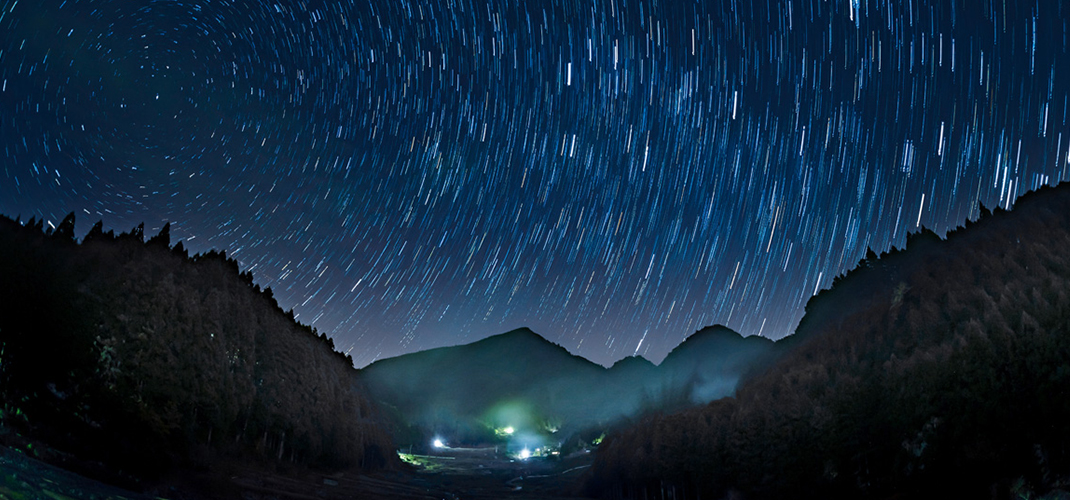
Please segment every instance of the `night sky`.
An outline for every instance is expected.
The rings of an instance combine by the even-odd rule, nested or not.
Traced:
[[[776,339],[793,332],[808,298],[863,257],[868,246],[883,252],[923,225],[941,233],[977,216],[977,202],[1006,207],[1028,190],[1070,178],[1070,3],[1060,0],[817,0],[352,1],[0,0],[0,213],[56,222],[76,211],[80,236],[98,219],[120,232],[144,222],[151,236],[167,221],[190,250],[224,249],[303,321],[328,334],[362,366],[378,358],[475,340],[525,325],[575,353],[605,365],[636,352],[657,361],[690,333],[712,323]]]

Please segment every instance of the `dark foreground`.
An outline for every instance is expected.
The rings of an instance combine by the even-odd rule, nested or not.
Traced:
[[[114,500],[187,499],[298,500],[313,499],[398,499],[402,500],[431,499],[511,499],[528,500],[577,498],[584,474],[593,459],[589,454],[579,454],[559,459],[510,460],[492,448],[439,450],[433,455],[418,455],[407,457],[413,465],[411,471],[385,471],[369,475],[341,473],[327,475],[311,473],[288,475],[273,475],[251,468],[234,468],[221,477],[217,474],[183,478],[189,483],[200,486],[161,491],[153,496],[122,490],[49,465],[7,448],[0,448],[0,499]]]

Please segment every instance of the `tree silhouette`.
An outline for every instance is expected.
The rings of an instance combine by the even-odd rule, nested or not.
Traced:
[[[170,248],[170,224],[144,243],[143,225],[116,237],[97,222],[79,245],[74,243],[72,213],[49,235],[36,220],[25,225],[0,217],[0,309],[0,424],[88,461],[99,461],[149,477],[172,467],[200,466],[229,457],[298,463],[330,468],[383,466],[391,461],[391,442],[378,420],[378,412],[355,382],[350,358],[333,350],[333,341],[298,323],[280,309],[270,292],[254,287],[252,273],[240,272],[237,262],[219,251],[190,257],[180,245]]]
[[[982,217],[942,239],[927,230],[909,236],[907,248],[868,258],[810,301],[795,335],[777,343],[785,350],[776,366],[746,382],[737,392],[737,397],[673,415],[655,416],[606,440],[592,469],[591,492],[608,497],[678,498],[721,497],[737,489],[751,498],[789,498],[988,497],[994,492],[1008,498],[1011,484],[1027,484],[1039,494],[1065,483],[1070,470],[1070,331],[1070,253],[1070,184],[1025,195],[1011,212],[981,208]]]

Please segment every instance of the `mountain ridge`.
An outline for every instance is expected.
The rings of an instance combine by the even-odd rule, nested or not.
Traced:
[[[550,345],[561,348],[571,356],[579,358],[607,369],[611,368],[624,361],[635,359],[640,359],[657,367],[664,365],[665,359],[658,363],[654,362],[642,355],[636,354],[623,357],[618,359],[608,366],[601,365],[579,354],[574,353],[566,347],[545,337],[525,325],[505,332],[493,334],[471,342],[435,347],[375,360],[357,370],[362,370],[371,366],[394,360],[403,359],[413,355],[433,353],[445,349],[477,345],[484,345],[488,342],[497,342],[512,338],[535,338]],[[751,342],[776,343],[777,341],[756,335],[744,335],[722,324],[718,323],[700,328],[688,336],[671,350],[667,355],[682,348],[686,350],[695,342],[704,337],[714,335],[734,335]]]
[[[1025,194],[1010,211],[981,209],[981,217],[947,233],[944,240],[926,228],[909,236],[905,247],[877,254],[871,251],[857,265],[811,299],[795,334],[777,343],[789,348],[772,367],[742,383],[735,396],[671,415],[658,415],[606,438],[592,468],[591,492],[608,496],[710,498],[744,495],[748,498],[924,498],[969,497],[1027,498],[1061,490],[1070,478],[1070,377],[1066,376],[1070,358],[1070,254],[1070,182]]]
[[[448,434],[459,441],[476,442],[491,440],[491,414],[499,404],[521,404],[527,413],[560,423],[564,436],[591,426],[604,426],[642,412],[680,408],[730,394],[739,380],[767,358],[773,350],[773,341],[748,339],[722,325],[701,329],[679,345],[675,356],[658,365],[638,356],[626,357],[607,368],[573,353],[524,326],[463,345],[441,347],[379,360],[359,370],[358,377],[381,403],[396,410],[397,427],[415,431],[414,444],[427,441],[430,434]]]

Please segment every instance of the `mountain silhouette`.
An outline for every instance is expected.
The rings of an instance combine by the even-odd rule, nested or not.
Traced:
[[[704,328],[691,335],[669,353],[658,367],[661,379],[674,380],[687,380],[693,385],[689,398],[696,403],[703,403],[731,395],[740,379],[747,374],[751,368],[765,366],[773,353],[774,342],[763,337],[755,336],[744,337],[721,324]]]
[[[655,381],[660,383],[660,372],[658,366],[641,356],[636,355],[623,358],[612,365],[607,371],[607,376],[623,388],[627,389],[639,386],[650,386],[650,389],[657,389],[652,385]]]
[[[409,429],[410,435],[398,439],[417,445],[429,442],[430,435],[447,436],[455,442],[476,443],[495,440],[494,429],[515,426],[517,422],[534,429],[552,429],[558,440],[565,440],[570,434],[649,412],[681,408],[731,394],[740,378],[766,360],[774,343],[765,339],[746,339],[726,327],[705,328],[688,338],[659,367],[640,357],[626,357],[608,369],[573,354],[524,327],[465,345],[437,348],[377,361],[360,370],[360,380],[382,404],[395,410],[398,429]]]
[[[586,415],[593,415],[598,409],[587,396],[602,380],[604,368],[570,352],[524,327],[465,345],[432,349],[377,361],[359,371],[361,380],[369,389],[373,396],[395,408],[405,421],[427,431],[447,435],[454,441],[461,440],[472,442],[493,439],[493,428],[521,425],[534,428],[558,425],[557,420],[573,424],[586,422]]]
[[[611,434],[599,448],[589,484],[592,494],[639,498],[937,498],[1000,498],[1063,497],[1070,467],[1070,281],[1070,183],[1043,188],[1019,198],[1013,211],[981,209],[980,219],[948,233],[945,239],[926,229],[908,236],[906,247],[877,255],[871,251],[852,269],[810,300],[795,334],[777,343],[779,359],[769,368],[743,381],[734,396],[670,415],[654,415],[635,426]]]

